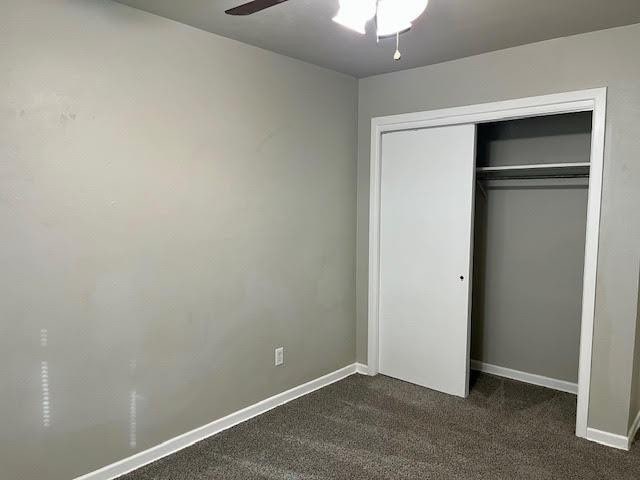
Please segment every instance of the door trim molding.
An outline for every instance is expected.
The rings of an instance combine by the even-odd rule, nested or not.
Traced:
[[[577,436],[587,438],[587,432],[593,339],[596,283],[604,154],[607,88],[598,88],[466,106],[372,118],[371,127],[369,234],[368,317],[368,364],[371,375],[379,372],[379,344],[380,242],[381,134],[388,132],[464,124],[474,124],[546,115],[592,111],[591,163],[588,200],[582,310],[576,431]]]

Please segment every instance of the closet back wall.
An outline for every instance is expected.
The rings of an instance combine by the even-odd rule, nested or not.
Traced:
[[[4,0],[0,15],[0,288],[0,478],[68,480],[131,455],[263,399],[354,362],[355,140],[357,80],[104,0]],[[274,368],[274,347],[286,346],[285,366]]]
[[[571,188],[558,181],[515,181],[506,180],[486,185],[487,201],[479,193],[476,197],[476,222],[474,252],[474,277],[471,358],[489,364],[574,383],[578,380],[579,343],[587,201],[588,189],[583,181]]]
[[[535,180],[506,180],[481,182],[487,197],[477,187],[474,245],[474,272],[471,358],[490,364],[570,382],[577,383],[588,185],[588,179],[539,179]],[[591,113],[542,117],[478,126],[478,165],[495,166],[522,164],[588,162],[590,158]]]

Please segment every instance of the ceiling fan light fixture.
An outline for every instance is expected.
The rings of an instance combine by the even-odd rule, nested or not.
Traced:
[[[389,37],[394,36],[396,40],[396,50],[394,54],[394,60],[399,61],[402,57],[399,46],[401,34],[410,30],[414,21],[423,14],[430,0],[339,0],[339,10],[332,20],[345,27],[362,35],[366,34],[366,25],[371,19],[376,18],[376,34],[378,40]],[[252,0],[237,7],[226,10],[228,15],[249,15],[288,1],[289,0]]]
[[[405,31],[411,28],[412,22],[416,19],[426,10],[429,0],[379,0],[377,8],[377,37],[384,37]]]
[[[340,7],[338,12],[333,21],[360,34],[365,34],[366,23],[372,19],[376,14],[377,0],[340,0]]]

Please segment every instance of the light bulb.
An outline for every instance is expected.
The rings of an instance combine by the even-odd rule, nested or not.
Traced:
[[[429,0],[379,0],[377,14],[377,33],[378,37],[383,37],[407,30],[412,26],[411,22],[418,18],[426,9]]]
[[[340,8],[337,14],[332,20],[337,23],[361,34],[366,34],[365,29],[366,23],[376,15],[376,10],[377,0],[340,0]]]

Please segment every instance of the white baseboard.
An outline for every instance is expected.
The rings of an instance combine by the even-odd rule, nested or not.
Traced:
[[[587,434],[586,439],[607,446],[622,450],[630,450],[630,442],[629,437],[615,434],[591,428],[587,428]]]
[[[629,447],[630,448],[637,434],[640,429],[640,413],[639,411],[633,423],[630,428],[628,433]]]
[[[363,375],[371,376],[372,375],[367,364],[357,363],[355,365],[357,373]]]
[[[158,445],[95,471],[76,478],[75,480],[111,480],[158,460],[218,433],[307,394],[343,379],[360,371],[364,365],[354,363],[331,373],[276,395],[191,431],[164,442]]]
[[[471,363],[471,369],[515,380],[540,386],[560,391],[577,395],[578,391],[578,384],[533,374],[472,360]]]

